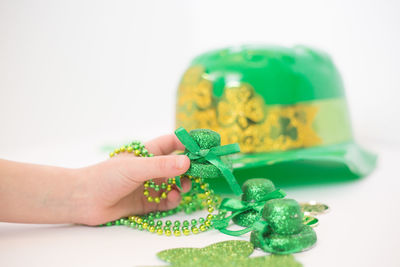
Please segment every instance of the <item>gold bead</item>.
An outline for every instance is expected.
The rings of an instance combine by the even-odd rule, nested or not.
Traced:
[[[167,197],[167,193],[165,192],[164,191],[161,195],[161,199],[166,199]]]
[[[200,183],[200,179],[198,178],[196,178],[195,181],[196,183]]]
[[[149,228],[149,232],[154,233],[155,231],[155,227],[154,226],[150,226]]]
[[[206,191],[203,193],[207,196],[211,195],[210,194],[210,191]]]
[[[211,212],[210,213],[214,211],[214,208],[211,206],[209,206],[207,210],[209,211],[207,212]]]
[[[148,223],[146,222],[142,224],[144,230],[145,229],[148,227]]]
[[[116,154],[113,152],[112,152],[108,154],[110,155],[108,156],[112,157]]]
[[[135,150],[134,153],[137,157],[138,156],[140,155],[140,150]]]
[[[175,236],[180,236],[181,234],[182,233],[178,230],[175,230],[174,233]]]
[[[123,146],[121,147],[120,148],[120,152],[123,152],[127,149]]]
[[[207,205],[211,205],[213,203],[212,199],[208,198],[206,201],[206,203]]]
[[[127,152],[130,153],[133,151],[133,147],[129,146],[128,145]]]
[[[139,217],[137,217],[136,221],[139,225],[140,224],[143,222],[143,219]]]
[[[143,193],[144,196],[149,196],[149,191],[148,190],[144,190]]]
[[[160,198],[159,197],[155,197],[154,200],[155,203],[160,203]]]
[[[193,233],[194,234],[198,234],[199,233],[199,229],[196,227],[192,227],[191,229]]]
[[[206,218],[206,219],[210,221],[215,217],[211,214],[208,214]]]
[[[147,198],[148,202],[153,202],[154,201],[153,197],[149,196]]]
[[[207,220],[203,223],[208,227],[210,227],[211,223],[211,221]]]
[[[201,224],[199,228],[201,232],[203,232],[207,230],[206,226],[203,224],[202,225]]]
[[[167,191],[171,191],[172,190],[172,186],[171,185],[167,185]]]
[[[171,230],[167,229],[166,231],[165,229],[165,234],[166,236],[170,236],[171,234]]]
[[[160,228],[161,229],[157,229],[157,233],[158,235],[162,235],[163,234],[163,230]]]
[[[133,222],[135,220],[135,216],[129,216],[128,219],[129,221]]]
[[[187,236],[188,235],[190,234],[190,230],[188,229],[184,229],[183,232],[183,234]]]
[[[144,184],[144,188],[148,188],[149,186],[149,182],[146,181]]]

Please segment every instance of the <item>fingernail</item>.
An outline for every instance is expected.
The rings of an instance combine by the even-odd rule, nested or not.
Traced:
[[[176,159],[176,167],[179,169],[184,169],[185,165],[186,165],[187,157],[188,156],[185,156],[181,155],[183,156],[178,156]]]

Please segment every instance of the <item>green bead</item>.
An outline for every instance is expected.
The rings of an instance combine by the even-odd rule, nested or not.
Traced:
[[[168,210],[167,212],[168,216],[175,214],[174,213],[174,211],[172,210]]]
[[[159,185],[155,185],[154,189],[157,193],[160,189]]]
[[[200,219],[199,217],[199,223],[202,224],[204,223],[205,219],[201,217]]]
[[[169,220],[168,219],[165,223],[165,225],[169,227],[170,225],[171,227],[172,222]]]
[[[167,184],[163,183],[162,182],[161,187],[162,189],[166,189],[167,188]]]
[[[158,220],[156,224],[158,226],[162,226],[163,222],[160,220]]]
[[[163,218],[167,216],[167,212],[166,211],[162,211],[164,212],[161,212],[161,217]]]
[[[168,226],[164,226],[163,230],[164,228],[164,232],[165,230],[169,230],[172,229]]]
[[[189,223],[186,219],[183,223],[184,228],[185,227],[188,227],[189,225]]]
[[[150,226],[153,226],[155,224],[154,220],[149,220],[149,222],[148,222]]]
[[[112,226],[112,222],[108,222],[107,221],[106,226]]]
[[[186,207],[184,211],[186,215],[187,214],[191,214],[192,213],[192,209],[188,207]]]
[[[180,229],[180,227],[178,226],[173,226],[173,230],[175,231]]]
[[[156,219],[160,219],[161,217],[161,213],[160,212],[156,212],[155,217]]]
[[[129,226],[132,228],[135,228],[137,224],[135,222],[131,222]]]
[[[174,222],[175,227],[176,225],[178,228],[181,224],[181,222],[177,220]]]
[[[197,220],[196,219],[192,219],[191,222],[191,223],[193,226],[197,225]]]
[[[142,231],[143,229],[143,225],[141,224],[139,224],[137,228],[138,230]]]

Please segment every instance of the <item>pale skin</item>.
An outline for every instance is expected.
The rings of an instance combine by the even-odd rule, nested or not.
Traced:
[[[15,162],[0,159],[0,221],[5,222],[30,223],[73,223],[91,225],[97,225],[126,216],[142,214],[158,210],[166,210],[176,207],[180,201],[180,193],[178,188],[174,187],[169,193],[167,199],[163,200],[159,204],[147,202],[143,194],[143,182],[152,178],[159,183],[169,177],[173,177],[185,173],[190,166],[190,161],[188,157],[183,155],[172,155],[171,153],[177,150],[184,150],[183,144],[173,135],[166,135],[146,143],[146,147],[155,157],[136,157],[131,154],[120,154],[110,159],[92,166],[76,169],[72,169]],[[189,180],[183,179],[182,183],[183,191],[188,191],[191,186]]]

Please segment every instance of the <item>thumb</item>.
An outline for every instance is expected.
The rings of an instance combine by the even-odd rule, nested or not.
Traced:
[[[98,177],[99,173],[103,179],[96,179],[95,187],[98,187],[99,192],[107,192],[111,196],[119,198],[127,195],[133,191],[143,183],[144,181],[155,178],[168,178],[177,176],[185,173],[190,166],[190,161],[188,157],[184,155],[173,155],[150,157],[131,157],[127,155],[120,155],[98,165],[94,170],[93,177]],[[93,168],[89,168],[90,171]]]
[[[144,157],[126,158],[120,162],[120,170],[124,176],[129,177],[133,181],[141,183],[147,180],[155,178],[174,177],[182,174],[186,172],[190,166],[190,160],[187,156],[183,155],[165,155],[167,156]]]

